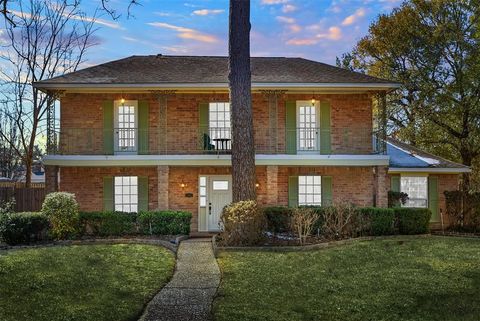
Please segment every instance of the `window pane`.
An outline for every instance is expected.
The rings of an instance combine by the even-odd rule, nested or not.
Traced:
[[[408,194],[408,199],[404,207],[428,207],[428,178],[425,176],[422,177],[418,176],[401,176],[401,191]]]
[[[213,181],[213,190],[228,190],[228,185],[229,187],[228,181]]]
[[[116,211],[129,212],[136,212],[138,207],[138,188],[137,184],[138,180],[136,176],[118,176],[114,178],[114,188],[115,192],[114,201],[115,205],[114,207]]]
[[[204,196],[200,197],[200,205],[201,207],[205,207],[206,205],[206,197],[202,197]]]
[[[299,182],[299,205],[321,205],[321,177],[316,175],[312,175],[308,176],[299,176],[298,180]]]

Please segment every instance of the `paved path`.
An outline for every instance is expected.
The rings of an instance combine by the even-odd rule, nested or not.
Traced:
[[[220,272],[213,253],[211,239],[192,239],[181,242],[177,254],[176,269],[172,279],[153,299],[148,305],[140,321],[160,321],[173,320],[177,321],[190,320],[201,321],[210,319],[210,314],[212,302],[220,282]]]

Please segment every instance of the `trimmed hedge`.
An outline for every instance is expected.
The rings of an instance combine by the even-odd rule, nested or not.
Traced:
[[[370,232],[369,234],[377,236],[384,235],[390,235],[395,234],[395,213],[393,209],[387,208],[365,207],[367,208],[359,208],[358,211],[360,215],[369,221],[370,228]]]
[[[192,213],[181,211],[143,211],[138,214],[138,221],[140,233],[150,235],[166,235],[185,234],[189,234],[190,230],[190,222],[192,217]]]
[[[80,226],[79,230],[82,235],[109,236],[117,236],[133,234],[137,233],[136,223],[137,215],[136,213],[114,212],[80,212]]]
[[[357,208],[357,216],[350,222],[355,225],[358,235],[373,235],[378,236],[382,235],[405,234],[423,234],[428,232],[431,213],[429,209],[423,208],[382,208],[368,207],[364,208]],[[284,207],[265,207],[264,211],[267,221],[266,230],[275,233],[291,231],[290,222],[292,208]],[[326,207],[308,207],[315,210],[319,217],[313,229],[315,235],[319,229],[320,233],[324,222],[324,214]]]
[[[426,208],[394,208],[395,215],[398,226],[399,232],[401,234],[426,234],[429,230],[429,224],[431,216],[431,211]]]
[[[130,213],[105,211],[107,212],[84,212],[80,213],[80,224],[79,229],[81,234],[93,236],[118,236],[139,234],[150,235],[166,235],[189,234],[190,230],[190,223],[192,215],[188,212],[178,211],[143,211],[139,213]]]
[[[18,213],[9,213],[0,216],[0,238],[7,244],[12,245],[28,243],[46,240],[49,239],[48,231],[50,224],[48,217],[46,215],[39,212],[22,212]]]
[[[290,230],[290,223],[292,212],[292,208],[277,206],[272,207],[265,207],[263,210],[267,221],[266,226],[267,231],[275,233],[279,233],[286,232]]]

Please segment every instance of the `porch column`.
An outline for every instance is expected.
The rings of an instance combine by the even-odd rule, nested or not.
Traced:
[[[278,166],[267,166],[266,169],[266,201],[267,205],[271,206],[275,206],[278,205]]]
[[[376,151],[380,154],[386,154],[386,150],[387,128],[387,110],[386,93],[382,92],[377,95],[378,112],[377,119],[377,130],[376,141],[377,139],[376,146]]]
[[[375,206],[384,208],[388,207],[388,192],[389,188],[388,175],[388,168],[385,166],[374,166],[375,172],[374,176],[375,194]]]
[[[157,167],[157,175],[158,179],[157,184],[158,208],[160,210],[169,210],[169,166],[165,165],[161,165]]]
[[[46,165],[45,168],[45,190],[47,194],[53,192],[57,192],[59,188],[58,179],[59,168],[58,166]]]

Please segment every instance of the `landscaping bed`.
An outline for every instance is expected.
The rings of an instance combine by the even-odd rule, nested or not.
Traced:
[[[342,246],[310,251],[295,251],[283,253],[255,251],[238,251],[220,252],[218,260],[222,273],[222,281],[214,305],[214,316],[216,321],[227,320],[343,320],[347,321],[374,320],[435,320],[470,321],[477,320],[480,312],[480,240],[474,239],[435,237],[399,237],[392,239],[353,242]]]
[[[40,321],[78,321],[124,321],[137,320],[146,304],[169,280],[173,273],[175,261],[174,254],[163,247],[143,244],[115,244],[111,245],[77,245],[33,248],[8,251],[0,251],[0,308],[0,320],[5,321],[35,320]]]

